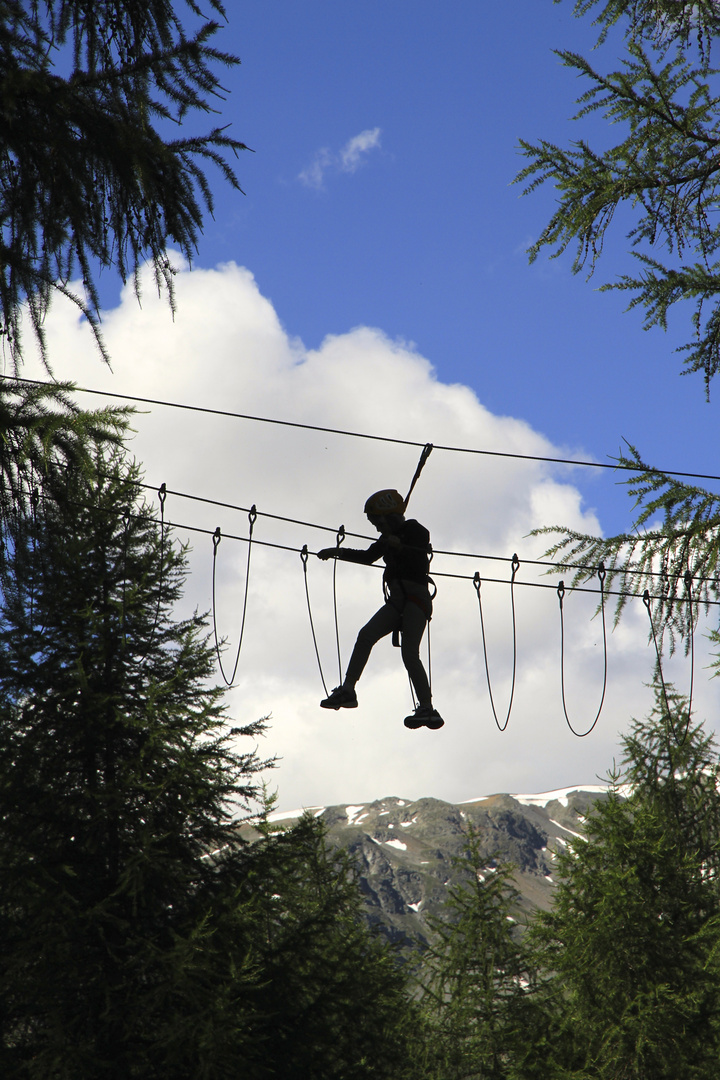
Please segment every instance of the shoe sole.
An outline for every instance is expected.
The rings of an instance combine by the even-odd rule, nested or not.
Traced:
[[[404,726],[409,729],[416,730],[422,727],[426,727],[432,730],[437,730],[444,726],[444,721],[441,717],[424,719],[416,722],[414,717],[404,720]],[[407,721],[411,719],[411,723]]]
[[[337,705],[333,705],[325,704],[321,702],[320,707],[324,708],[329,710],[338,711],[342,708],[358,708],[358,702],[356,701],[351,703],[345,703]]]

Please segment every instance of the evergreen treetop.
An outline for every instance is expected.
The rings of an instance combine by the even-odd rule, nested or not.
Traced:
[[[223,92],[217,69],[238,63],[238,59],[209,44],[220,23],[203,19],[197,0],[101,0],[1,0],[0,5],[0,321],[15,365],[22,360],[21,305],[27,302],[36,336],[47,363],[42,319],[57,290],[75,302],[91,324],[102,352],[96,270],[115,266],[123,281],[133,276],[137,290],[139,265],[151,259],[158,288],[166,288],[172,304],[172,271],[165,250],[172,242],[191,260],[202,223],[203,207],[212,213],[213,199],[203,166],[213,163],[232,186],[241,190],[226,155],[247,148],[216,126],[206,135],[167,137],[171,127],[195,113],[209,113]],[[178,12],[179,7],[200,25],[189,35]],[[83,277],[83,295],[71,291],[70,282],[74,274]],[[221,0],[209,0],[216,16],[226,17]]]
[[[645,326],[666,328],[671,310],[690,315],[694,337],[684,345],[685,373],[702,372],[707,396],[720,364],[720,224],[716,210],[720,201],[720,95],[717,70],[711,66],[720,24],[716,3],[706,0],[576,0],[575,15],[596,14],[600,44],[609,41],[610,28],[622,29],[623,66],[606,74],[575,53],[559,52],[563,63],[583,78],[587,88],[577,101],[579,122],[596,113],[604,118],[614,139],[608,149],[595,149],[582,137],[563,149],[548,142],[520,142],[528,162],[517,178],[528,192],[547,182],[558,190],[558,206],[530,250],[531,260],[549,248],[553,257],[575,245],[574,270],[593,269],[600,260],[616,213],[622,206],[632,221],[626,239],[639,270],[600,287],[628,292],[631,307],[640,306],[645,312]],[[607,588],[620,589],[615,618],[620,618],[629,596],[642,597],[647,589],[654,629],[661,647],[666,634],[672,651],[678,639],[690,650],[700,607],[720,602],[718,559],[720,551],[720,500],[712,492],[684,483],[652,467],[631,444],[617,459],[638,512],[628,531],[615,537],[601,538],[579,533],[559,523],[537,531],[559,536],[547,553],[560,569],[573,569],[573,586],[590,580],[601,561],[607,570]]]

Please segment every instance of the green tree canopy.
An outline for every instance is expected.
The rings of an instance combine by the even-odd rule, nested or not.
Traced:
[[[561,1054],[547,1074],[552,1077],[643,1080],[711,1080],[716,1076],[720,1039],[720,975],[717,952],[720,941],[720,803],[717,754],[711,739],[696,725],[679,744],[666,721],[663,694],[658,691],[654,711],[644,723],[635,722],[624,742],[623,768],[607,801],[598,801],[586,822],[584,840],[573,840],[558,858],[558,883],[552,911],[538,915],[532,934],[539,960],[555,989],[551,1014]],[[687,704],[674,695],[674,709],[686,715]]]
[[[0,1071],[7,1077],[176,1076],[229,1075],[224,1066],[246,1046],[252,1010],[246,999],[258,982],[252,960],[252,904],[236,902],[244,874],[236,841],[235,818],[256,792],[258,723],[230,731],[220,691],[212,686],[213,656],[202,617],[174,618],[172,610],[182,590],[185,556],[159,530],[152,511],[137,500],[137,470],[126,468],[119,453],[98,456],[94,483],[84,471],[59,470],[47,485],[24,529],[5,535],[0,612],[0,1052]],[[233,750],[231,734],[247,744],[245,751]]]
[[[548,183],[558,191],[557,207],[529,252],[532,260],[547,248],[554,257],[575,245],[574,271],[594,270],[603,253],[617,210],[623,207],[631,223],[626,239],[638,270],[601,287],[628,292],[631,307],[643,308],[646,327],[665,327],[674,306],[680,319],[690,314],[693,336],[680,350],[685,353],[685,373],[703,372],[707,395],[720,364],[720,83],[712,62],[720,44],[720,14],[712,0],[576,0],[575,15],[596,14],[599,45],[608,40],[611,29],[622,30],[624,54],[621,68],[605,73],[576,53],[558,52],[563,63],[583,78],[587,88],[577,101],[580,123],[592,114],[605,118],[611,146],[598,150],[582,137],[563,148],[547,142],[520,142],[527,164],[515,180],[525,183],[526,193]],[[560,535],[548,553],[557,560],[557,567],[574,569],[573,585],[590,580],[601,561],[608,571],[607,586],[631,595],[649,594],[654,626],[661,643],[667,633],[672,650],[678,637],[689,650],[700,604],[716,604],[720,598],[717,570],[720,551],[720,498],[701,487],[690,486],[653,468],[633,445],[618,457],[638,513],[625,534],[603,539],[569,530],[560,523],[539,531]],[[628,596],[620,596],[615,614],[620,617]]]
[[[143,261],[152,261],[158,288],[166,287],[172,303],[172,271],[165,252],[169,243],[176,244],[189,260],[194,252],[205,209],[212,211],[212,195],[203,167],[212,162],[238,191],[240,186],[226,156],[246,147],[217,126],[205,134],[170,137],[172,125],[180,126],[191,114],[209,114],[222,91],[218,70],[239,61],[209,44],[220,23],[204,19],[197,0],[41,0],[0,0],[0,315],[2,332],[16,364],[22,359],[21,305],[28,304],[35,333],[47,362],[42,320],[55,291],[75,301],[91,324],[102,350],[96,271],[114,266],[124,280],[136,276]],[[209,0],[208,6],[219,18],[226,15],[221,0]],[[70,282],[75,274],[83,278],[83,295],[71,291]],[[198,26],[187,34],[179,10]]]

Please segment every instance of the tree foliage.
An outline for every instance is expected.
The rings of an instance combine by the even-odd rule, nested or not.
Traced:
[[[470,830],[466,856],[455,861],[464,879],[450,887],[443,918],[433,921],[434,942],[423,959],[421,978],[426,1022],[426,1061],[422,1076],[439,1080],[469,1080],[476,1077],[498,1080],[520,1075],[533,1076],[533,1071],[517,1071],[522,1060],[530,1014],[527,991],[534,980],[534,972],[517,930],[518,894],[512,883],[513,868],[482,859],[476,835]]]
[[[529,251],[532,260],[547,246],[555,257],[575,243],[574,270],[594,269],[617,209],[625,205],[632,210],[632,225],[626,236],[639,269],[601,287],[629,292],[630,306],[643,308],[646,328],[657,325],[666,328],[670,308],[688,301],[693,304],[694,339],[683,346],[686,372],[703,372],[707,392],[720,366],[720,228],[715,210],[720,192],[720,102],[715,71],[709,67],[710,49],[688,50],[688,37],[697,5],[608,3],[601,17],[605,23],[630,18],[622,68],[604,75],[580,55],[563,50],[557,53],[563,63],[590,84],[578,100],[577,120],[598,112],[624,136],[607,150],[595,150],[582,138],[565,149],[543,140],[534,144],[521,139],[522,152],[530,161],[516,178],[528,192],[548,182],[559,192],[558,206]],[[719,27],[715,10],[701,26],[707,42]],[[579,14],[593,5],[577,4]],[[665,259],[655,253],[665,248]]]
[[[575,244],[574,270],[595,270],[616,212],[622,207],[632,222],[626,238],[639,269],[601,287],[628,292],[631,306],[644,309],[646,327],[666,327],[671,309],[690,314],[694,335],[683,347],[686,372],[703,372],[707,394],[720,365],[720,227],[717,210],[720,194],[720,102],[717,70],[711,66],[720,24],[717,4],[708,0],[576,0],[575,15],[596,14],[599,45],[608,40],[611,29],[623,30],[624,58],[620,69],[604,74],[576,53],[560,52],[560,59],[590,85],[578,100],[578,121],[598,112],[621,136],[606,150],[597,150],[582,138],[563,149],[546,141],[520,143],[528,163],[517,178],[530,191],[547,182],[557,188],[558,206],[529,252],[532,260],[546,247],[554,257]],[[647,597],[660,644],[667,637],[671,651],[679,639],[690,650],[699,608],[719,602],[718,555],[720,548],[720,503],[713,493],[685,483],[650,466],[633,445],[617,458],[638,511],[629,531],[606,539],[580,534],[558,523],[538,531],[560,536],[548,552],[559,568],[575,570],[573,585],[590,580],[602,561],[608,572],[607,586],[621,589],[615,617],[620,618],[629,596]]]
[[[185,574],[185,558],[138,496],[139,470],[105,447],[93,458],[95,469],[51,469],[40,497],[20,528],[5,531],[0,578],[0,1043],[0,1073],[11,1080],[156,1077],[269,1080],[273,1077],[402,1078],[411,1055],[413,1008],[394,957],[371,938],[360,916],[360,900],[347,860],[326,849],[321,822],[309,818],[279,837],[260,824],[261,838],[251,844],[238,829],[260,799],[257,742],[263,722],[230,728],[221,690],[213,685],[214,655],[203,616],[175,617]]]
[[[720,803],[717,754],[700,727],[691,728],[679,746],[667,724],[665,703],[660,692],[649,720],[635,724],[625,742],[624,771],[612,777],[616,784],[607,801],[598,802],[585,824],[585,839],[573,841],[558,858],[559,882],[552,911],[539,916],[532,932],[539,962],[559,991],[552,998],[561,1056],[547,1075],[571,1078],[674,1080],[679,1076],[708,1080],[716,1075],[720,1036],[717,1020],[720,992],[717,950],[720,939]],[[680,712],[687,705],[675,696],[674,705]]]
[[[213,163],[233,187],[240,188],[226,155],[247,147],[217,126],[206,134],[169,137],[171,129],[195,114],[209,114],[222,92],[218,69],[239,61],[209,44],[220,23],[203,19],[197,0],[101,0],[1,0],[0,5],[0,315],[13,362],[22,360],[21,305],[26,302],[46,362],[43,317],[54,293],[59,291],[75,302],[91,324],[102,351],[96,271],[111,266],[139,288],[138,269],[145,260],[152,260],[157,286],[167,288],[172,303],[172,270],[165,253],[169,243],[176,244],[189,260],[194,252],[205,209],[212,211],[213,199],[203,166]],[[181,6],[198,28],[188,34],[178,10]],[[75,274],[83,278],[83,294],[73,292],[69,283]],[[216,16],[226,16],[221,0],[208,0]]]

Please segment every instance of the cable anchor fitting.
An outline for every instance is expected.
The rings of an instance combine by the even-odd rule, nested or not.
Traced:
[[[248,514],[248,518],[251,532],[257,519],[258,514],[255,503],[253,504]]]
[[[166,484],[167,483],[163,482],[158,490],[158,497],[162,508],[163,507],[166,499],[167,493]]]
[[[215,554],[220,543],[222,537],[221,530],[220,526],[217,526],[212,538],[214,553]]]
[[[340,548],[340,545],[344,542],[345,538],[345,528],[343,524],[341,524],[337,532],[336,539],[336,547]]]

